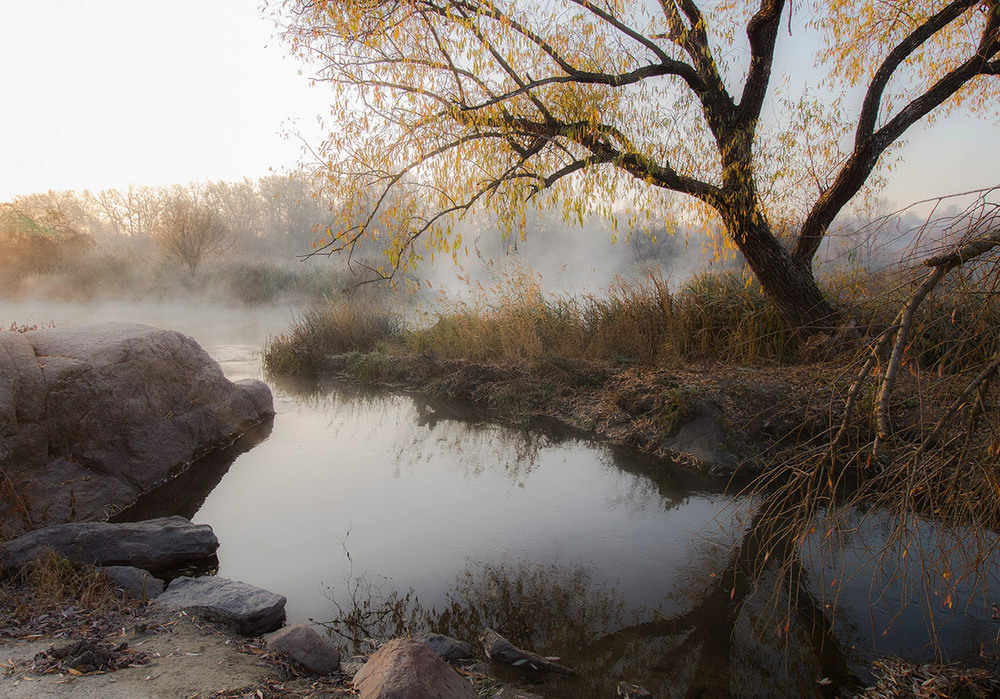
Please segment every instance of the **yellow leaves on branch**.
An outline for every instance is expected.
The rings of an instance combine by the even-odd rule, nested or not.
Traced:
[[[814,3],[813,25],[825,33],[826,44],[819,54],[820,60],[830,66],[833,77],[850,85],[866,85],[892,49],[930,18],[952,4],[947,0],[824,0]],[[921,93],[963,62],[976,55],[986,26],[989,7],[995,0],[981,0],[936,33],[904,62],[905,71],[894,80],[889,106]],[[995,81],[976,80],[954,95],[946,107],[952,109],[958,106],[980,113],[995,109],[1000,98]]]
[[[333,85],[331,113],[340,121],[318,152],[338,201],[354,201],[336,237],[339,243],[378,233],[392,264],[411,260],[416,240],[433,253],[457,255],[456,220],[476,211],[494,215],[507,234],[523,223],[525,201],[542,201],[576,220],[597,209],[606,214],[620,202],[639,207],[653,204],[669,188],[692,195],[679,216],[699,219],[718,231],[716,190],[728,182],[757,178],[740,192],[763,199],[748,205],[777,231],[793,228],[837,178],[851,149],[854,115],[843,115],[839,102],[824,105],[806,98],[783,105],[792,117],[775,127],[761,127],[755,117],[731,131],[741,138],[727,141],[708,126],[713,105],[738,102],[742,85],[712,103],[703,94],[732,79],[724,59],[743,60],[748,22],[762,7],[760,0],[718,0],[703,6],[703,24],[691,26],[691,5],[674,0],[609,0],[591,4],[583,0],[286,0],[287,38],[295,51],[315,57],[321,80]],[[829,63],[837,81],[865,85],[895,45],[953,0],[812,0],[812,21],[829,41],[818,57]],[[904,62],[904,74],[893,77],[878,114],[883,123],[894,105],[920,92],[976,51],[986,19],[982,9],[996,0],[982,0],[934,35]],[[971,82],[949,102],[986,110],[1000,103],[993,78],[988,85]],[[728,157],[750,138],[754,138],[754,163]],[[704,30],[708,46],[684,40]],[[721,236],[715,246],[724,253],[734,242]],[[611,80],[646,69],[641,80]],[[681,63],[690,71],[655,71]]]

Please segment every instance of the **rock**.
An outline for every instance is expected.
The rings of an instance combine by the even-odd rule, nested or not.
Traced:
[[[375,652],[355,676],[353,681],[361,699],[478,699],[477,694],[470,683],[462,677],[423,643],[410,638],[391,640]]]
[[[207,577],[197,578],[179,577],[171,582],[164,593],[154,601],[154,605],[167,610],[186,611],[199,616],[224,623],[240,634],[247,636],[257,636],[275,630],[281,626],[285,617],[285,597],[245,583],[218,577]]]
[[[474,658],[475,654],[471,645],[444,635],[427,632],[415,634],[412,638],[426,645],[436,654],[447,662],[452,662]]]
[[[692,401],[694,412],[663,444],[664,448],[694,457],[698,462],[710,472],[729,473],[735,471],[739,464],[737,456],[725,446],[729,436],[722,425],[723,417],[719,409],[703,401]]]
[[[487,656],[492,660],[514,666],[526,671],[545,672],[550,672],[563,675],[572,676],[576,674],[574,670],[534,653],[517,648],[495,631],[487,628],[481,640]]]
[[[292,624],[264,637],[269,650],[283,654],[299,664],[309,672],[318,675],[326,675],[338,671],[340,664],[340,654],[338,648],[311,628],[303,624]]]
[[[220,543],[209,525],[192,523],[184,518],[175,516],[138,522],[113,524],[101,522],[64,524],[33,531],[9,542],[0,544],[0,566],[4,571],[17,570],[49,549],[78,562],[103,566],[126,565],[156,572],[167,570],[214,555]]]
[[[195,458],[227,442],[274,413],[270,389],[261,381],[249,380],[234,383],[225,378],[221,368],[190,336],[132,323],[104,323],[99,325],[0,333],[0,463],[19,497],[0,501],[0,537],[63,521],[103,519],[108,508],[121,508],[142,493],[187,467]],[[63,485],[52,489],[38,484],[57,482]]]
[[[519,687],[511,686],[504,686],[489,696],[489,699],[546,699],[540,695],[528,692]]]
[[[32,346],[23,333],[5,331],[0,333],[0,462],[37,462],[44,458],[39,448],[46,440],[43,423],[45,412],[45,383]]]
[[[109,580],[113,585],[123,588],[134,597],[143,601],[155,599],[165,590],[163,581],[153,576],[146,570],[131,566],[107,566],[99,569]]]

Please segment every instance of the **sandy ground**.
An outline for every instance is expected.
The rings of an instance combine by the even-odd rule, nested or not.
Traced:
[[[339,676],[320,678],[290,674],[287,666],[263,650],[262,643],[231,635],[221,626],[183,614],[157,612],[143,620],[150,630],[135,631],[126,627],[118,636],[108,639],[114,643],[127,642],[130,649],[152,655],[150,662],[108,673],[83,675],[41,673],[32,669],[37,656],[50,648],[73,645],[74,640],[60,639],[26,641],[0,637],[0,698],[117,699],[272,699],[280,697],[337,698],[354,696],[349,681],[363,664],[364,658],[343,658]],[[492,699],[543,699],[537,695],[515,687],[491,681],[476,688],[480,695]],[[473,670],[477,673],[489,673],[486,664],[477,663]]]
[[[215,695],[258,697],[285,695],[303,696],[346,697],[350,692],[330,687],[328,682],[314,690],[306,677],[281,682],[281,667],[264,656],[239,651],[240,639],[230,636],[219,627],[190,617],[162,614],[150,616],[149,621],[169,625],[167,631],[126,631],[113,642],[127,641],[132,649],[154,655],[150,663],[109,673],[80,676],[36,673],[31,670],[33,659],[52,645],[71,645],[73,641],[61,639],[29,642],[0,638],[0,655],[4,672],[0,679],[0,697],[22,698],[54,697],[80,699],[134,699],[138,698],[201,699]],[[356,668],[345,662],[344,668],[349,678]]]

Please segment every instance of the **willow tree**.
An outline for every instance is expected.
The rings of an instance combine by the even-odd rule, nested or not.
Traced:
[[[801,100],[782,130],[761,125],[774,75],[775,52],[793,3],[783,1],[690,0],[284,0],[279,16],[294,51],[319,62],[318,79],[335,85],[330,135],[315,151],[341,202],[364,202],[365,211],[345,211],[345,225],[317,243],[320,253],[349,249],[365,236],[379,240],[387,251],[389,272],[412,261],[422,248],[454,254],[463,245],[455,221],[477,209],[495,214],[506,234],[523,225],[525,203],[535,198],[575,215],[627,201],[641,209],[664,192],[681,194],[702,214],[716,215],[788,325],[805,335],[831,328],[838,317],[814,281],[813,260],[834,217],[869,184],[888,150],[917,122],[957,106],[984,111],[993,107],[999,71],[998,0],[828,0],[796,5],[827,38],[817,57],[830,65],[833,78],[865,89],[862,102],[845,124],[845,113],[816,115]],[[789,191],[805,182],[798,194],[800,215],[789,216]],[[807,177],[791,177],[805,166]]]

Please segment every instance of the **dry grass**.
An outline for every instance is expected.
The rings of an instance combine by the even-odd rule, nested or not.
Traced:
[[[328,300],[322,304],[315,306],[296,318],[291,329],[280,336],[269,338],[263,351],[263,364],[266,370],[278,374],[308,373],[320,369],[324,356],[351,352],[368,352],[381,349],[398,340],[400,333],[400,322],[397,316],[386,311],[371,301],[349,301],[344,299]]]
[[[20,585],[6,585],[0,588],[0,607],[19,616],[44,610],[60,610],[70,605],[88,609],[98,609],[116,598],[115,589],[103,574],[99,573],[94,567],[71,562],[54,551],[50,550],[26,566],[20,577]]]
[[[896,659],[877,660],[874,665],[877,675],[875,684],[854,695],[856,699],[933,699],[951,697],[966,697],[970,699],[984,699],[1000,696],[1000,677],[986,670],[961,668],[953,666],[932,664],[912,664]]]
[[[671,292],[665,280],[655,275],[632,285],[619,280],[600,296],[564,297],[545,294],[539,276],[519,269],[500,278],[493,288],[473,287],[470,300],[445,301],[435,314],[432,325],[411,335],[411,348],[418,352],[434,352],[437,356],[478,361],[536,362],[554,357],[605,362],[615,365],[669,366],[683,360],[711,358],[744,363],[786,361],[794,357],[794,347],[780,320],[756,285],[747,285],[737,274],[703,274],[694,276],[678,292]]]
[[[269,341],[264,354],[265,367],[274,373],[291,374],[321,370],[324,356],[351,352],[410,353],[438,358],[535,366],[555,362],[599,362],[615,368],[632,366],[674,368],[687,363],[713,361],[742,366],[787,365],[798,361],[798,346],[760,287],[735,272],[695,274],[674,292],[663,278],[654,275],[632,285],[619,280],[603,293],[575,297],[546,294],[539,276],[518,266],[499,276],[491,288],[472,283],[464,297],[440,299],[435,309],[404,330],[401,318],[369,300],[353,301],[342,299],[324,302],[298,317],[289,332]],[[1000,345],[995,329],[1000,323],[1000,294],[980,280],[957,275],[940,288],[919,310],[911,351],[920,366],[958,372],[992,354]],[[895,314],[911,289],[907,273],[896,271],[875,274],[850,269],[831,272],[820,282],[841,310],[845,321],[856,323],[864,335],[873,337],[893,323]]]
[[[55,553],[50,551],[13,576],[9,575],[0,582],[0,636],[32,640],[55,636],[70,638],[100,638],[121,629],[126,620],[133,619],[145,609],[141,601],[122,596],[106,577],[92,566],[73,563]]]

